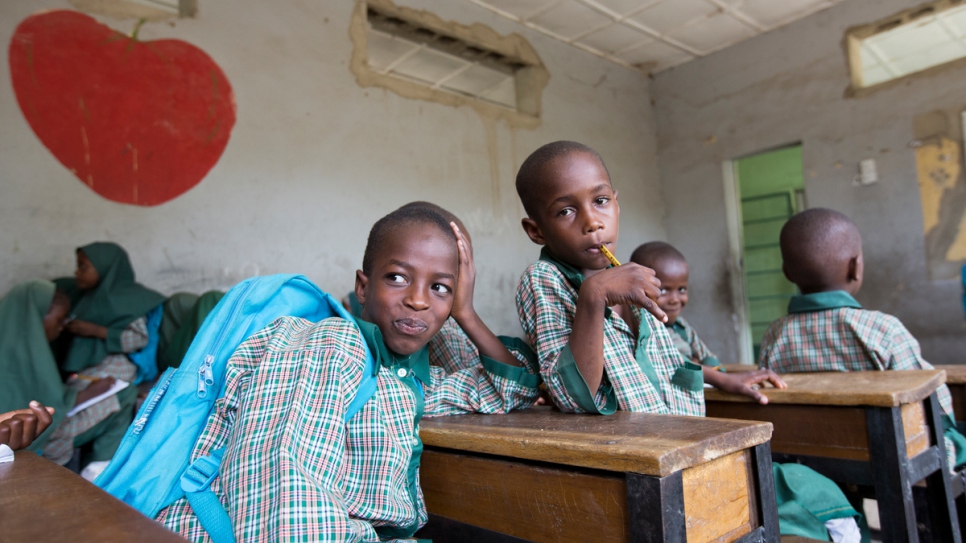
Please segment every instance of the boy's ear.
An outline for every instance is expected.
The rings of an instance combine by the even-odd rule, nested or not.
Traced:
[[[527,218],[522,219],[521,223],[524,230],[533,243],[540,245],[545,245],[545,239],[537,223],[531,218],[527,217]]]
[[[361,270],[356,270],[355,287],[355,291],[356,297],[360,305],[365,305],[365,290],[368,283],[369,279]]]
[[[854,255],[848,262],[847,270],[847,274],[846,278],[849,283],[854,282],[860,280],[862,271],[860,268],[860,257]]]

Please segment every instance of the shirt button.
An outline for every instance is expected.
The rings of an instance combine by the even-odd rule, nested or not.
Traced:
[[[407,370],[404,368],[399,368],[397,371],[397,375],[401,378],[405,378],[407,375]]]

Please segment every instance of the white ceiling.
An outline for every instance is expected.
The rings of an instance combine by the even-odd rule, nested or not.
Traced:
[[[844,0],[468,0],[474,3],[525,26],[624,66],[657,72],[722,49],[829,7]]]

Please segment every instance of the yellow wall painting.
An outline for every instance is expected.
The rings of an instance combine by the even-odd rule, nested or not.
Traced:
[[[961,266],[966,259],[966,179],[963,168],[961,144],[954,140],[941,135],[926,139],[915,149],[918,179],[921,196],[928,267],[932,279],[950,279],[958,277]]]

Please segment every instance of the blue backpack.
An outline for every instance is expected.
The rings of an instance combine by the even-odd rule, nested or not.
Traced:
[[[234,542],[231,521],[214,492],[208,487],[218,474],[223,448],[190,463],[191,453],[214,408],[215,401],[223,395],[227,362],[238,346],[251,335],[283,316],[299,317],[315,322],[334,316],[354,322],[340,302],[300,275],[274,275],[248,279],[232,288],[205,319],[179,368],[169,368],[152,390],[126,434],[111,462],[94,483],[150,518],[154,518],[160,511],[182,497],[187,498],[202,525],[216,543]],[[349,420],[376,391],[376,378],[372,375],[375,362],[367,348],[366,371],[357,395],[347,410],[345,421]]]

